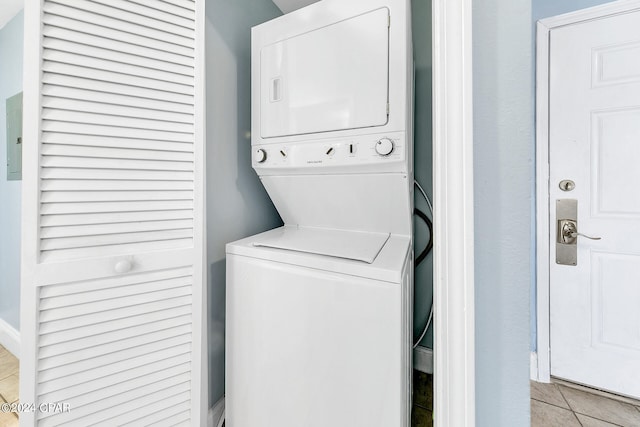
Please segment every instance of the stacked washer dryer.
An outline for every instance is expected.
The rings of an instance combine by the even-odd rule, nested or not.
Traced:
[[[226,368],[226,426],[231,427],[404,427],[410,426],[412,353],[413,269],[412,230],[413,196],[412,84],[413,72],[409,0],[324,0],[253,28],[252,35],[252,164],[286,225],[227,245]]]

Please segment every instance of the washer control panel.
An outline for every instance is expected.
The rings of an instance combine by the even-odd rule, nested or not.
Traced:
[[[393,164],[402,165],[407,163],[407,152],[404,132],[381,135],[362,135],[346,138],[285,143],[254,145],[252,159],[254,168],[259,171],[290,169],[307,169],[328,168],[351,169],[355,167],[358,171],[362,165],[366,169],[379,169],[379,166]],[[395,167],[393,169],[404,169]]]

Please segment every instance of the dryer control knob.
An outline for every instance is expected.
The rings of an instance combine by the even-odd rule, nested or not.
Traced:
[[[391,139],[387,138],[382,138],[376,143],[375,148],[376,152],[380,155],[383,156],[387,156],[391,154],[393,152],[394,148],[394,143]]]
[[[256,162],[258,163],[262,163],[266,161],[267,157],[267,152],[263,149],[257,149],[254,156]]]

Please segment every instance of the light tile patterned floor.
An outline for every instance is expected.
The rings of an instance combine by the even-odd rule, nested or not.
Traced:
[[[13,403],[18,401],[18,380],[19,366],[18,359],[5,349],[4,347],[0,346],[0,404],[7,403]],[[17,413],[9,413],[0,411],[0,427],[17,427],[19,424]]]
[[[620,400],[611,398],[598,392],[591,392],[587,389],[578,389],[561,384],[547,384],[531,382],[531,427],[640,427],[640,402],[629,399]],[[412,418],[412,427],[433,427],[433,376],[414,370],[414,388]],[[18,402],[18,380],[19,364],[17,359],[0,345],[0,404]],[[0,411],[0,427],[19,427],[18,415],[14,413],[4,413]]]
[[[592,391],[586,388],[576,388],[554,383],[548,384],[531,382],[531,427],[640,427],[640,402],[624,398],[618,399],[613,396],[594,390]]]

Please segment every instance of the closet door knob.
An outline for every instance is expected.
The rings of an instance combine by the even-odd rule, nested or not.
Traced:
[[[116,263],[114,268],[117,273],[121,274],[129,272],[132,268],[133,267],[133,263],[131,261],[127,260],[121,260]]]

